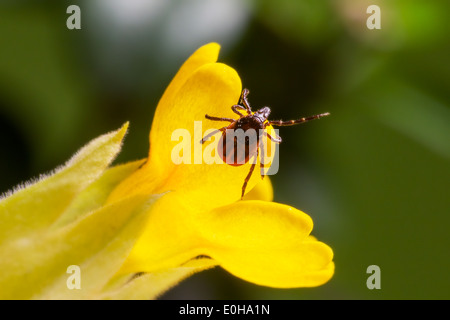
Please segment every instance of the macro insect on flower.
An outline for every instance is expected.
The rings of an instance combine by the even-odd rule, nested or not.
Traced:
[[[238,73],[232,68],[217,61],[220,46],[214,42],[198,49],[181,67],[165,91],[156,108],[149,136],[150,146],[148,158],[110,167],[111,163],[120,151],[128,125],[91,141],[62,166],[50,174],[20,187],[0,197],[0,299],[118,299],[155,298],[193,273],[217,266],[242,279],[255,284],[277,288],[315,287],[326,283],[334,275],[333,249],[312,236],[313,222],[310,216],[294,207],[274,202],[270,179],[261,180],[255,175],[249,178],[243,200],[239,188],[251,165],[249,160],[241,166],[181,163],[172,162],[172,150],[179,143],[171,138],[175,129],[184,128],[195,138],[186,143],[191,147],[198,146],[205,150],[210,146],[198,143],[211,130],[217,132],[216,122],[206,120],[200,133],[191,127],[193,122],[205,119],[205,115],[220,115],[231,120],[238,111],[240,118],[229,123],[244,124],[245,119],[259,121],[275,140],[281,141],[270,129],[284,122],[267,121],[268,109],[263,108],[252,114]],[[67,287],[68,267],[78,265],[81,276],[81,289],[73,290]],[[258,149],[258,145],[248,143],[248,160]],[[240,105],[230,109],[241,98]],[[243,116],[244,107],[248,114]]]
[[[218,151],[224,162],[232,166],[240,166],[246,163],[253,157],[254,159],[250,168],[249,172],[245,178],[242,188],[241,200],[244,196],[247,184],[252,175],[256,165],[256,161],[260,155],[261,177],[264,178],[264,164],[263,155],[260,149],[264,147],[261,135],[264,135],[276,143],[281,143],[283,139],[275,134],[275,138],[265,130],[269,126],[290,126],[303,123],[329,115],[329,113],[324,113],[294,120],[282,121],[283,120],[269,121],[268,118],[271,112],[270,108],[266,106],[254,112],[253,113],[247,98],[249,90],[245,88],[242,92],[239,103],[231,107],[233,112],[240,116],[238,119],[211,116],[206,113],[205,118],[214,121],[228,121],[230,124],[208,134],[201,141],[202,144],[214,134],[218,131],[223,132],[218,143]],[[246,111],[247,115],[242,114],[239,110]],[[241,135],[235,135],[240,129]]]

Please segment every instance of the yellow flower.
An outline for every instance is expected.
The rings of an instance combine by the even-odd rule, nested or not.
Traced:
[[[125,273],[138,272],[153,273],[181,266],[197,257],[209,257],[213,260],[202,258],[206,268],[215,263],[241,279],[265,286],[285,288],[318,286],[329,280],[334,273],[333,252],[327,245],[310,236],[313,224],[310,217],[297,209],[284,205],[270,202],[272,197],[270,183],[267,178],[257,190],[245,198],[260,199],[239,201],[243,181],[249,171],[250,163],[237,167],[224,164],[173,164],[171,154],[178,141],[172,141],[172,133],[179,128],[188,129],[193,139],[189,142],[192,151],[208,129],[219,129],[217,122],[205,120],[205,114],[236,118],[230,107],[238,101],[242,89],[241,81],[235,70],[224,64],[216,62],[220,47],[213,43],[199,48],[183,65],[170,84],[157,106],[150,135],[150,151],[148,161],[115,189],[108,199],[108,204],[134,195],[164,194],[152,207],[144,231],[133,248],[121,271]],[[247,190],[251,190],[262,179],[256,172],[249,181]],[[203,132],[194,132],[194,121],[202,121]],[[198,269],[203,265],[199,261]]]
[[[94,139],[71,158],[67,163],[50,174],[0,197],[0,299],[119,299],[154,298],[193,273],[218,265],[238,277],[260,285],[283,288],[319,286],[329,280],[334,273],[333,252],[328,246],[311,236],[312,220],[308,215],[294,208],[272,202],[272,186],[267,176],[262,182],[256,169],[248,184],[247,193],[241,202],[241,187],[251,163],[236,167],[224,164],[188,163],[174,164],[172,153],[179,140],[173,138],[173,131],[185,128],[192,138],[184,144],[194,152],[187,157],[193,160],[207,150],[210,144],[200,145],[199,141],[208,129],[217,129],[218,123],[205,120],[205,114],[234,118],[230,106],[237,102],[241,91],[241,81],[235,70],[226,65],[216,62],[220,46],[213,43],[200,48],[183,65],[172,81],[158,104],[150,135],[150,151],[149,158],[113,167],[108,167],[119,151],[128,126]],[[201,121],[203,130],[195,129],[194,121]]]

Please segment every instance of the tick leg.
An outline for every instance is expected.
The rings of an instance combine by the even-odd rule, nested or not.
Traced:
[[[222,128],[215,130],[209,133],[208,135],[204,136],[200,142],[202,144],[204,144],[207,140],[218,132],[220,131],[223,132],[225,131],[227,127],[222,127]]]
[[[247,110],[246,108],[240,105],[234,105],[231,107],[233,112],[237,114],[241,117],[245,117],[244,116],[239,110],[237,110],[238,108],[242,110]]]
[[[242,188],[241,201],[244,196],[247,184],[250,179],[251,176],[254,170],[256,163],[253,163],[251,166],[250,170],[247,176],[244,181],[244,183],[242,187]]]
[[[262,179],[264,179],[265,175],[264,169],[265,167],[264,160],[265,152],[263,140],[261,139],[260,143],[260,147],[258,148],[257,152],[259,152],[259,148],[261,149],[260,160],[260,174]]]
[[[283,126],[290,126],[307,122],[312,120],[319,119],[322,117],[327,116],[330,114],[328,113],[325,113],[321,114],[315,115],[308,117],[295,120],[283,121],[282,120],[270,121],[269,120],[268,125]]]
[[[248,93],[249,95],[249,90],[247,89],[243,89],[240,100],[240,104],[243,104],[249,115],[250,114],[252,113],[250,105],[247,99]]]
[[[140,169],[148,162],[148,158],[137,168]]]
[[[247,184],[251,177],[253,173],[254,169],[256,165],[256,161],[251,165],[250,170],[244,181],[242,188],[241,201],[244,196]],[[255,160],[259,159],[258,158],[259,152],[259,148],[257,148],[257,152]]]
[[[236,121],[235,119],[219,117],[216,117],[210,116],[206,114],[205,117],[206,119],[214,121],[227,121],[232,122]]]
[[[269,138],[271,140],[276,143],[280,143],[282,142],[282,138],[281,137],[277,135],[276,138],[272,137],[271,135],[266,132],[265,133]]]

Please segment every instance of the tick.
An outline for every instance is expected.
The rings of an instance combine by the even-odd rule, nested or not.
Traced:
[[[248,162],[253,156],[256,160],[260,154],[260,139],[261,132],[274,142],[279,144],[283,140],[278,136],[273,136],[265,131],[267,126],[290,126],[300,124],[329,115],[329,113],[324,113],[294,120],[284,121],[281,120],[269,121],[268,118],[272,110],[267,106],[253,112],[248,101],[247,97],[249,93],[249,89],[243,89],[239,102],[231,107],[232,111],[238,115],[238,119],[210,116],[206,114],[204,118],[214,121],[223,121],[230,122],[230,124],[214,131],[204,137],[201,141],[203,145],[210,137],[219,131],[223,132],[218,143],[218,153],[226,164],[234,166],[240,166]],[[246,134],[244,139],[239,139],[235,136],[230,138],[234,139],[233,145],[227,149],[226,145],[227,137],[227,130],[237,130],[242,129],[244,133],[252,129],[256,134],[256,139],[250,139]],[[249,172],[245,178],[242,188],[241,199],[243,198],[248,183],[253,173],[257,161],[254,161],[251,166]],[[260,170],[261,177],[264,178],[264,171]],[[263,168],[263,162],[260,158],[260,167]]]

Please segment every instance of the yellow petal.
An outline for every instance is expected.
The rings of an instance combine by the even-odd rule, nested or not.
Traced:
[[[166,113],[167,112],[166,107],[172,105],[174,97],[178,91],[184,84],[189,77],[200,67],[204,65],[216,62],[219,54],[220,45],[216,43],[210,43],[203,46],[198,49],[187,59],[174,77],[169,85],[166,89],[158,104],[158,106],[155,112],[152,128],[150,136],[150,145],[160,138],[158,133],[167,123],[161,120],[167,120]],[[150,158],[152,152],[150,148]]]
[[[202,254],[200,240],[197,234],[196,216],[200,214],[193,207],[186,204],[183,200],[183,198],[178,196],[177,192],[169,192],[153,204],[152,208],[142,234],[136,243],[121,270],[120,274],[139,272],[153,273],[162,270],[177,267],[185,263],[193,258]]]
[[[312,287],[321,285],[330,280],[334,273],[334,264],[331,260],[332,254],[331,250],[325,243],[318,242],[303,242],[296,245],[287,246],[284,248],[271,252],[255,250],[251,252],[244,250],[235,251],[223,250],[216,250],[211,256],[218,261],[223,268],[232,274],[244,280],[260,285],[278,288]]]
[[[284,288],[317,286],[329,280],[334,273],[333,254],[330,248],[309,235],[312,229],[312,220],[307,214],[288,206],[264,201],[241,201],[206,212],[197,211],[183,201],[183,197],[178,197],[177,191],[164,196],[153,205],[144,231],[131,252],[120,273],[145,272],[155,273],[165,269],[175,268],[198,256],[205,255],[210,256],[229,272],[245,280],[261,285]]]
[[[243,201],[213,210],[200,221],[202,234],[205,242],[206,254],[210,256],[229,272],[247,281],[266,286],[286,288],[315,286],[323,284],[330,279],[334,271],[333,252],[327,245],[308,236],[312,228],[312,219],[304,213],[289,206],[261,201]]]
[[[149,166],[151,162],[152,171],[159,173],[160,176],[167,174],[167,167],[164,159],[159,156],[161,152],[158,147],[159,145],[171,142],[171,137],[163,134],[164,133],[181,127],[177,125],[177,119],[189,112],[191,108],[188,106],[181,106],[177,109],[174,105],[174,100],[178,92],[188,79],[193,75],[196,70],[205,65],[216,62],[219,54],[220,46],[216,43],[210,43],[199,48],[186,60],[168,86],[159,102],[154,115],[150,135]],[[173,129],[168,131],[168,126]]]
[[[243,182],[249,170],[249,164],[238,167],[230,166],[224,163],[216,164],[207,164],[202,158],[206,145],[202,146],[200,142],[206,130],[220,128],[229,124],[229,122],[218,122],[205,119],[205,114],[223,117],[236,118],[230,107],[238,101],[241,91],[241,81],[235,70],[223,64],[216,63],[203,66],[198,69],[179,91],[174,100],[174,105],[168,107],[166,120],[171,119],[173,123],[166,126],[164,131],[160,132],[162,139],[159,143],[152,145],[161,159],[170,170],[170,174],[163,185],[159,187],[158,192],[164,190],[174,190],[189,194],[187,198],[194,199],[204,198],[207,194],[209,205],[219,205],[232,202],[239,199]],[[191,151],[190,163],[174,164],[172,158],[172,150],[180,141],[171,141],[172,132],[179,128],[188,130],[190,136],[189,147]],[[201,123],[202,131],[194,132],[194,121]],[[251,184],[255,184],[258,180],[254,179]],[[199,165],[194,162],[201,162]]]
[[[256,186],[252,189],[244,196],[243,200],[261,200],[269,202],[273,201],[273,189],[272,184],[270,179],[267,175],[263,180],[256,184]]]
[[[237,102],[239,98],[241,90],[241,82],[239,77],[235,70],[223,64],[217,63],[207,64],[197,69],[178,91],[171,104],[158,105],[161,117],[155,117],[154,122],[159,122],[159,129],[152,128],[152,135],[156,136],[151,143],[151,158],[146,166],[154,168],[154,161],[158,160],[163,164],[167,171],[188,167],[198,167],[198,165],[194,165],[194,147],[198,150],[202,149],[200,142],[203,136],[200,131],[194,134],[194,121],[198,121],[202,122],[203,131],[212,128],[219,128],[230,123],[226,122],[214,122],[205,119],[205,114],[216,115],[226,117],[235,117],[231,110],[231,106]],[[176,165],[173,161],[172,156],[172,151],[175,146],[179,144],[179,140],[173,141],[172,135],[177,129],[187,130],[190,135],[190,141],[191,155],[189,164]]]

